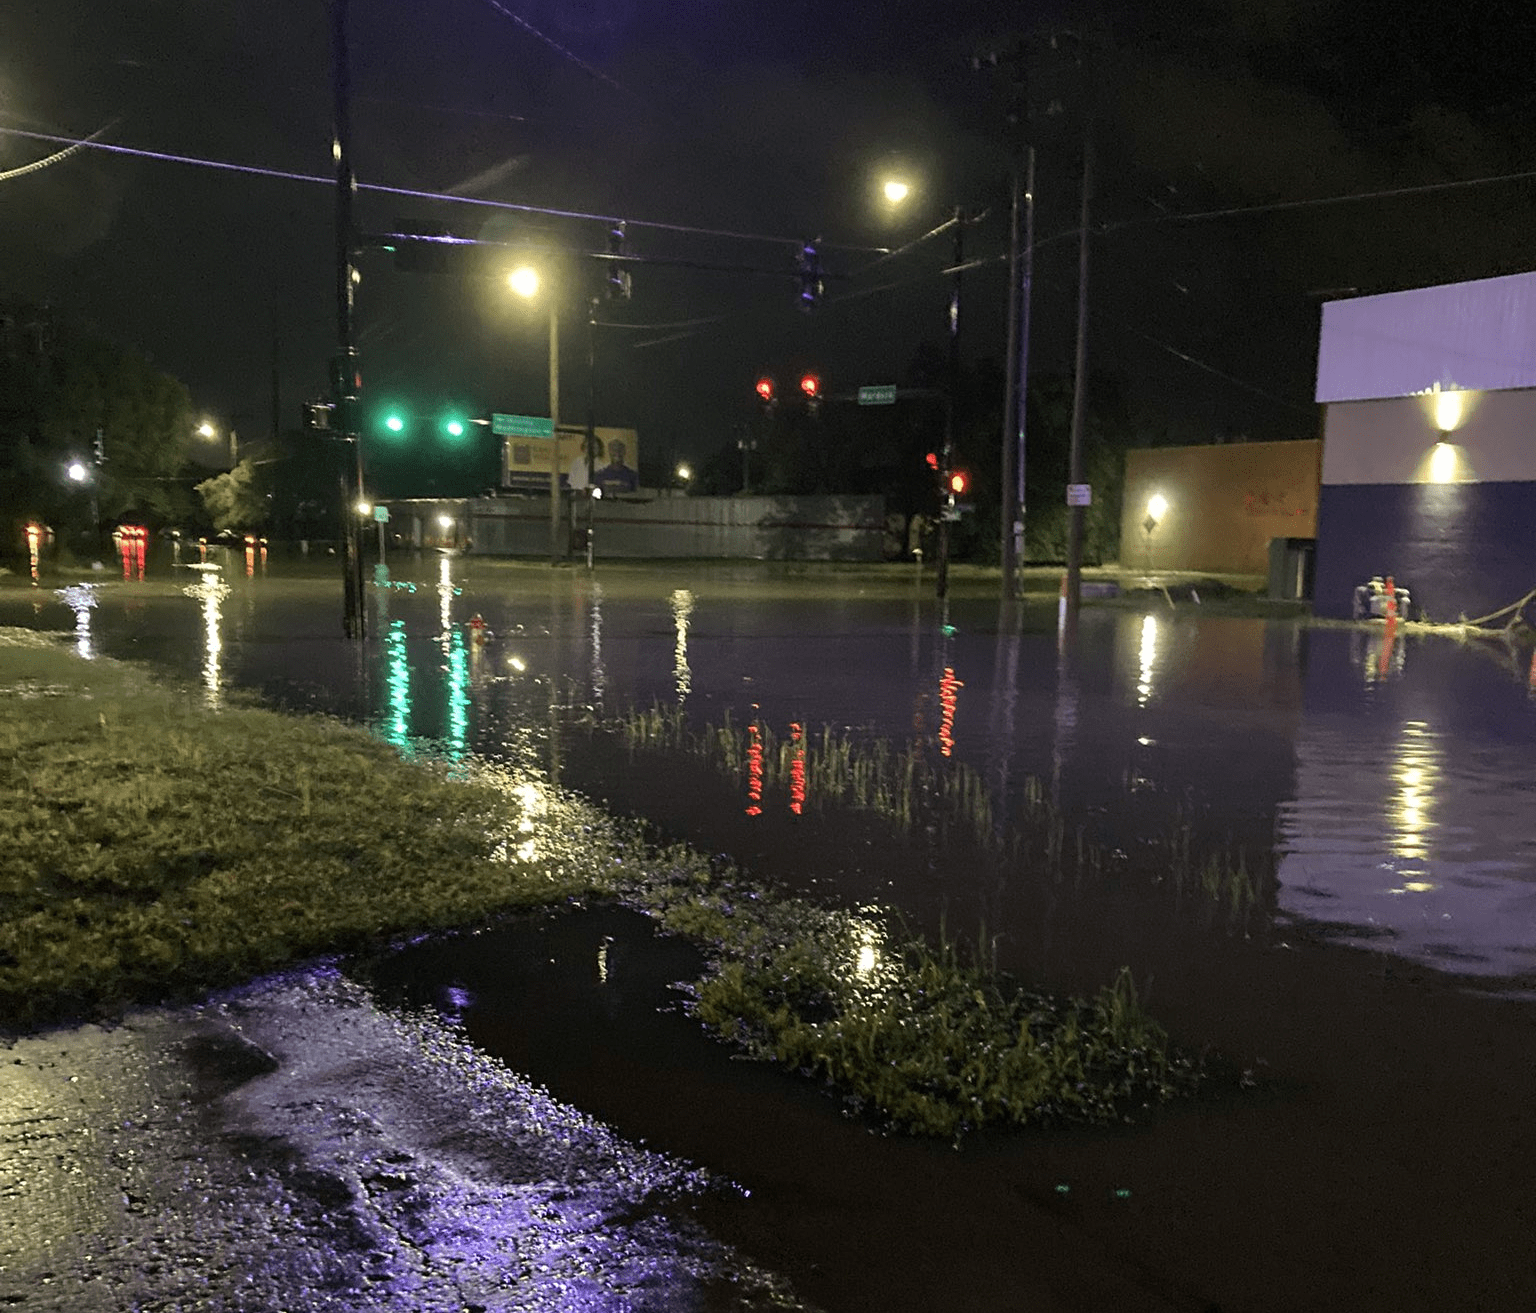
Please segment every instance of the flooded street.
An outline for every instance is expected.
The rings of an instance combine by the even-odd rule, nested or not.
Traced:
[[[1188,1050],[1216,1049],[1252,1076],[1249,1089],[1162,1113],[1154,1126],[976,1137],[960,1149],[871,1134],[802,1079],[735,1060],[678,1011],[669,984],[691,973],[691,953],[625,913],[584,913],[414,948],[348,970],[402,1017],[439,1016],[444,1027],[622,1138],[740,1185],[690,1194],[691,1230],[661,1246],[693,1285],[624,1288],[550,1307],[766,1307],[784,1294],[763,1273],[782,1273],[807,1304],[840,1309],[1521,1309],[1536,1306],[1528,1195],[1536,1006],[1535,670],[1528,647],[1205,615],[1189,603],[1086,609],[1077,636],[1063,640],[1052,607],[1014,611],[962,593],[940,611],[928,581],[875,572],[818,575],[729,566],[600,567],[595,573],[449,556],[410,557],[374,578],[366,644],[342,641],[337,572],[219,548],[206,565],[0,597],[0,622],[70,633],[77,651],[146,661],[200,685],[211,706],[252,693],[275,705],[363,721],[403,750],[480,756],[526,766],[767,880],[841,904],[874,906],[988,954],[1000,967],[1050,987],[1092,991],[1128,965],[1151,1011]],[[796,761],[830,734],[861,760],[908,748],[939,772],[980,782],[959,804],[936,795],[906,818],[824,801]],[[694,731],[731,726],[748,746],[740,770],[591,730],[658,708]],[[787,764],[782,785],[765,773],[764,750]]]

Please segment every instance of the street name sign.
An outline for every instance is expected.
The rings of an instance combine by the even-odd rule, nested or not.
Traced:
[[[859,387],[857,391],[857,402],[861,405],[889,405],[894,404],[897,398],[897,385],[869,385]]]
[[[505,436],[549,439],[554,437],[552,420],[547,417],[493,413],[492,420],[492,433],[498,436]]]
[[[390,522],[390,511],[388,506],[384,505],[375,505],[373,509],[373,517],[375,521],[381,524]]]

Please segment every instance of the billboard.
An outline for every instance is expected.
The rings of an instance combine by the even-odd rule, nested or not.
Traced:
[[[553,441],[544,437],[511,435],[502,437],[502,487],[513,490],[548,491],[552,455],[562,488],[584,489],[587,485],[586,428],[561,424]],[[635,429],[597,426],[593,462],[594,480],[608,496],[638,490],[639,450]]]

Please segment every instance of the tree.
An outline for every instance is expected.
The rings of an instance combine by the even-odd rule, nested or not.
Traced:
[[[272,499],[251,460],[241,460],[234,469],[217,475],[197,484],[195,490],[199,495],[215,529],[252,529],[266,523]]]

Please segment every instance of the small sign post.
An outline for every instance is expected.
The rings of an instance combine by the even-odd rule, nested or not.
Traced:
[[[893,405],[897,399],[897,385],[869,385],[859,387],[857,391],[857,401],[859,405]]]
[[[1092,494],[1091,485],[1086,483],[1072,484],[1068,483],[1066,490],[1066,504],[1070,507],[1086,507],[1092,505]]]

